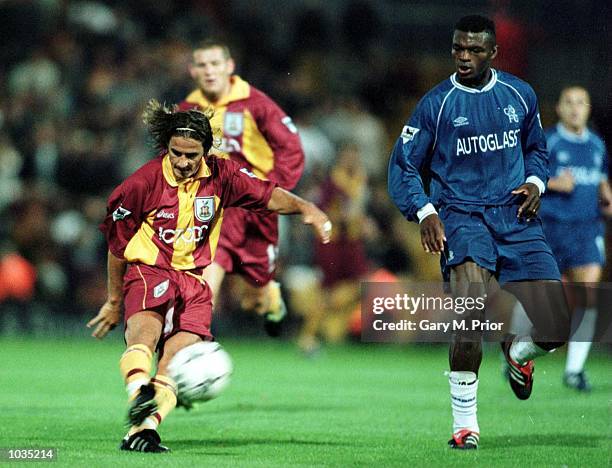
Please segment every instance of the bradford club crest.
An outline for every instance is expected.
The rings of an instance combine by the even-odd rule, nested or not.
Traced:
[[[194,206],[195,216],[199,221],[204,222],[208,222],[213,218],[215,209],[214,201],[214,197],[196,197],[194,202]]]
[[[244,117],[243,113],[235,112],[226,112],[224,115],[224,133],[229,136],[233,136],[234,137],[239,136],[243,133],[244,123]]]

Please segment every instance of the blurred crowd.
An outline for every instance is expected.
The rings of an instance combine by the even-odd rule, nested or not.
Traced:
[[[342,311],[342,324],[357,306],[358,281],[380,272],[423,280],[438,279],[437,261],[421,252],[417,226],[405,222],[390,202],[386,192],[386,169],[389,151],[404,122],[421,95],[452,72],[448,41],[454,18],[449,18],[436,54],[421,52],[409,34],[410,51],[397,42],[398,24],[384,15],[377,3],[365,0],[338,1],[324,9],[325,2],[289,2],[286,11],[275,12],[274,2],[252,2],[188,1],[9,0],[0,3],[3,28],[0,44],[0,288],[0,334],[11,313],[13,325],[24,332],[32,328],[30,308],[55,319],[92,315],[104,300],[106,246],[97,226],[104,216],[106,199],[112,188],[154,155],[139,115],[151,97],[169,103],[181,101],[192,87],[187,68],[192,47],[210,35],[228,41],[238,66],[238,74],[276,100],[294,120],[299,129],[306,156],[306,168],[297,192],[326,208],[338,228],[331,249],[320,248],[296,219],[283,220],[279,274],[294,310],[313,316],[303,309]],[[311,304],[305,284],[325,290],[320,303]],[[525,67],[519,58],[529,48],[518,45],[507,67]],[[229,281],[224,304],[228,311],[236,306]],[[341,339],[347,330],[330,328],[329,339]],[[549,124],[553,122],[552,104],[541,109]],[[516,34],[518,25],[509,21],[509,35]],[[402,2],[387,2],[390,9]],[[270,23],[276,12],[280,20]]]

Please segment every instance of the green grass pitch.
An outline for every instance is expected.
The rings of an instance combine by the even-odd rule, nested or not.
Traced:
[[[418,346],[362,345],[330,347],[319,359],[309,360],[302,358],[290,343],[270,341],[221,341],[234,359],[235,371],[231,386],[221,397],[190,412],[175,410],[159,430],[163,440],[173,451],[168,454],[137,454],[118,451],[118,444],[124,432],[125,396],[117,364],[124,345],[115,337],[112,341],[43,341],[8,339],[1,340],[2,360],[0,371],[0,448],[57,447],[59,466],[254,466],[263,467],[286,466],[537,466],[610,466],[612,377],[609,354],[600,351],[593,354],[587,366],[595,389],[591,395],[580,395],[561,386],[564,351],[537,360],[534,394],[526,403],[517,400],[501,377],[498,347],[487,347],[480,376],[479,411],[481,446],[477,452],[450,451],[446,446],[451,424],[445,346]]]

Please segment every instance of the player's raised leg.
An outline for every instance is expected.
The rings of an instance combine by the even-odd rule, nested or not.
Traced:
[[[546,355],[565,343],[569,334],[569,310],[561,282],[557,281],[509,282],[503,287],[513,294],[523,305],[529,318],[534,325],[534,331],[531,336],[527,335],[522,336],[508,335],[501,344],[502,350],[510,369],[509,376],[509,383],[517,398],[524,400],[529,398],[533,389],[534,359],[540,356]]]

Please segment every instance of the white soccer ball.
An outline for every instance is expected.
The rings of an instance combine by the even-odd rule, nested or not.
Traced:
[[[177,352],[170,362],[168,368],[170,377],[177,383],[178,391],[178,400],[183,406],[190,407],[194,402],[210,400],[217,397],[229,384],[233,368],[232,362],[228,353],[223,349],[219,343],[206,341],[202,341],[186,347]]]

